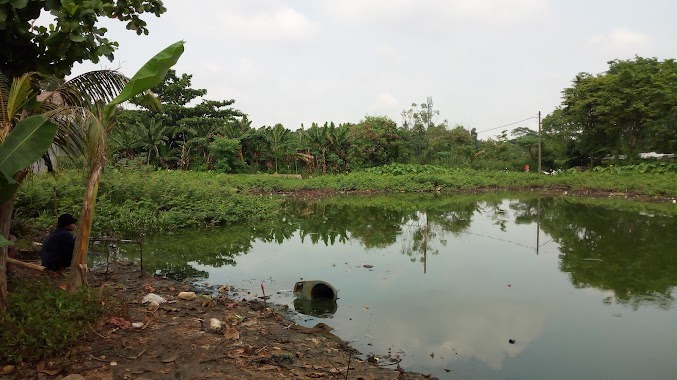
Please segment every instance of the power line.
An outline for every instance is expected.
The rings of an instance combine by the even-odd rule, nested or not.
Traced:
[[[481,133],[490,131],[503,128],[520,123],[524,122],[525,121],[538,118],[538,116],[534,116],[518,121],[507,124],[497,127],[484,130],[480,131],[475,132],[477,133]]]

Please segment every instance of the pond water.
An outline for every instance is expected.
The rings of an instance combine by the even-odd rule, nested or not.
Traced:
[[[231,285],[242,290],[237,297],[260,297],[262,281],[272,301],[297,310],[299,323],[311,326],[321,321],[335,328],[334,332],[363,353],[398,358],[405,369],[432,374],[442,379],[674,379],[677,375],[677,313],[674,300],[677,293],[677,209],[662,206],[562,198],[540,198],[533,195],[484,195],[480,197],[466,196],[345,197],[316,201],[287,201],[284,213],[264,223],[217,229],[191,230],[149,239],[144,248],[146,269],[178,278],[195,278],[204,285]],[[295,303],[290,289],[301,279],[326,281],[339,290],[336,307],[309,309],[307,304]],[[127,254],[134,258],[134,248],[129,246]]]

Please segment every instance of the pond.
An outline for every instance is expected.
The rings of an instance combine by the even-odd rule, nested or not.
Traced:
[[[321,321],[333,327],[337,335],[365,354],[374,353],[386,364],[395,357],[405,369],[432,374],[442,379],[526,379],[627,378],[674,379],[677,368],[677,311],[675,307],[677,276],[677,206],[572,198],[539,197],[532,194],[518,195],[485,194],[481,196],[401,196],[341,197],[315,201],[287,200],[284,213],[265,223],[180,232],[148,239],[144,247],[146,269],[180,279],[194,278],[206,287],[227,284],[240,289],[238,297],[252,298],[261,295],[261,282],[273,301],[297,311],[297,321],[309,327]],[[324,280],[339,290],[336,307],[315,307],[294,300],[291,289],[298,280]],[[129,246],[126,253],[134,258],[134,247]]]

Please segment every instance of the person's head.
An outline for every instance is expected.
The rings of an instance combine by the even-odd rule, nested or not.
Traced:
[[[61,228],[66,228],[71,231],[75,229],[77,221],[76,217],[75,219],[71,214],[66,213],[59,216],[58,221],[58,227]]]

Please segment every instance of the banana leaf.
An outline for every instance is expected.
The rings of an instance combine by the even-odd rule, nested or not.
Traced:
[[[7,176],[11,177],[21,170],[26,168],[42,157],[52,143],[56,133],[57,129],[56,125],[48,121],[42,115],[34,115],[22,120],[16,126],[7,136],[5,140],[0,146],[0,170]]]

